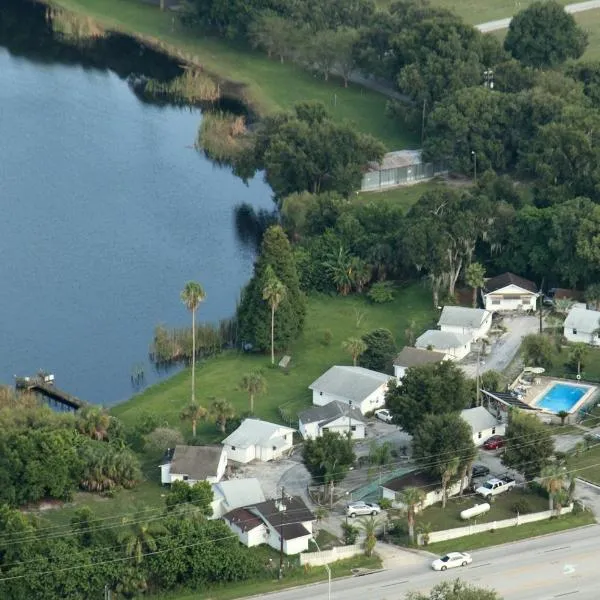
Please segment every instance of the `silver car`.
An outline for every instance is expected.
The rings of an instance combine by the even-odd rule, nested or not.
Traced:
[[[374,516],[380,513],[381,509],[379,505],[375,503],[369,503],[361,501],[351,502],[346,505],[346,515],[353,518],[357,516],[368,515]]]

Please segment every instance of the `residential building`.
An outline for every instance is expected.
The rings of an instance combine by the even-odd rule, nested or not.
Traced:
[[[536,309],[536,300],[538,296],[538,286],[533,282],[509,272],[487,279],[484,285],[483,292],[484,303],[486,310],[494,312],[497,311],[511,311],[515,310],[532,311]]]
[[[460,360],[469,354],[471,347],[471,339],[469,335],[442,331],[438,330],[427,330],[415,341],[415,348],[426,350],[431,350],[445,354],[449,359],[456,360]]]
[[[482,309],[458,306],[445,306],[442,311],[438,324],[441,331],[465,335],[469,335],[471,342],[476,341],[486,336],[490,329],[492,324],[492,313],[487,310]]]
[[[244,420],[238,428],[222,441],[229,459],[241,463],[247,463],[253,460],[264,461],[270,461],[281,457],[293,447],[293,437],[294,429],[280,425],[253,418],[249,418]]]
[[[196,446],[177,445],[172,452],[168,452],[165,462],[160,466],[161,472],[161,481],[164,486],[180,480],[192,485],[200,481],[206,481],[210,483],[217,483],[223,478],[227,464],[227,454],[224,448],[216,445]]]
[[[596,346],[600,344],[600,312],[593,310],[589,310],[579,306],[574,306],[569,312],[564,322],[564,337],[570,342],[580,342]]]
[[[482,406],[473,408],[467,409],[461,411],[461,417],[470,427],[472,431],[473,441],[476,446],[480,446],[490,437],[494,435],[504,435],[506,426],[502,419],[495,416]]]
[[[265,497],[259,481],[255,478],[240,478],[221,481],[212,485],[213,495],[214,499],[211,505],[213,510],[212,518],[219,518],[231,511],[249,504],[257,504],[265,501]]]
[[[388,383],[394,377],[361,367],[345,366],[333,366],[308,387],[313,393],[313,405],[324,406],[330,402],[337,401],[347,404],[351,404],[359,409],[363,415],[385,405],[385,394]]]
[[[408,368],[426,365],[427,364],[436,364],[449,358],[444,352],[432,351],[424,349],[405,346],[395,359],[393,364],[394,368],[394,374],[400,384]]]
[[[346,435],[350,432],[353,439],[363,439],[366,434],[366,423],[361,411],[357,408],[348,404],[338,401],[333,401],[323,406],[315,406],[299,413],[299,431],[304,439],[313,439],[319,437],[327,431],[340,433]]]

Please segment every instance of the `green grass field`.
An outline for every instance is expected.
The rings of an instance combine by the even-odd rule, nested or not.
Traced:
[[[600,440],[592,443],[591,449],[583,452],[577,456],[571,456],[568,460],[568,469],[576,476],[596,484],[600,485]]]
[[[270,60],[263,54],[214,38],[204,37],[180,26],[172,13],[163,13],[156,7],[145,4],[139,0],[50,0],[57,6],[92,18],[106,28],[132,33],[160,42],[184,57],[201,65],[208,71],[223,79],[241,84],[243,99],[261,114],[289,108],[295,103],[308,100],[322,101],[336,118],[350,120],[362,131],[372,134],[384,142],[390,150],[418,146],[418,137],[387,118],[384,111],[388,99],[380,94],[352,84],[346,89],[337,78],[326,82],[291,64],[282,64],[277,60]]]
[[[271,368],[269,357],[231,352],[208,360],[196,367],[196,394],[200,403],[207,404],[210,398],[219,397],[232,401],[237,413],[249,411],[249,401],[246,393],[237,388],[243,373],[262,367],[268,384],[268,393],[255,399],[255,413],[263,419],[280,421],[278,407],[283,407],[294,417],[298,410],[310,404],[311,396],[308,385],[330,367],[336,364],[351,364],[350,356],[342,349],[341,344],[348,337],[361,335],[377,327],[385,327],[392,331],[400,348],[404,345],[404,332],[413,319],[419,332],[434,322],[434,316],[428,291],[422,285],[416,284],[396,290],[394,302],[381,305],[372,304],[362,296],[340,297],[318,296],[310,298],[304,332],[288,352],[292,358],[288,373],[278,368]],[[179,415],[190,399],[191,369],[186,370],[115,407],[111,411],[126,423],[133,423],[141,410],[157,413],[173,427],[182,427],[186,435],[190,434],[190,424],[180,422]],[[197,433],[208,442],[222,439],[212,423],[201,423]],[[324,343],[325,330],[331,331],[332,338],[329,346]]]
[[[441,181],[433,180],[431,181],[396,188],[379,192],[362,192],[352,197],[353,201],[358,204],[365,204],[369,202],[387,203],[401,206],[406,213],[420,198],[424,194],[429,191],[445,187],[447,185]]]

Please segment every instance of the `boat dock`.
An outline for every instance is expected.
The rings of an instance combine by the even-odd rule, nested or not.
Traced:
[[[18,390],[23,390],[39,394],[43,396],[48,400],[72,410],[79,410],[88,403],[59,389],[54,384],[54,375],[41,372],[37,375],[32,377],[15,377],[15,388]]]

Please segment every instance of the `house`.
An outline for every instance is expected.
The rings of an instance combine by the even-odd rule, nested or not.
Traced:
[[[299,431],[304,439],[313,439],[321,436],[323,432],[328,431],[346,434],[350,431],[353,439],[363,439],[365,435],[366,424],[361,411],[357,408],[345,403],[338,401],[333,401],[323,406],[315,406],[309,409],[299,413]]]
[[[419,349],[430,350],[443,353],[450,359],[455,360],[459,360],[465,357],[471,351],[471,339],[469,335],[442,331],[438,330],[428,330],[415,341],[415,347]]]
[[[219,482],[212,485],[213,495],[214,498],[211,504],[213,511],[212,518],[219,518],[231,511],[249,504],[264,502],[265,498],[264,493],[257,478],[239,478]]]
[[[241,463],[247,463],[253,460],[268,461],[279,458],[293,447],[293,437],[294,429],[284,426],[252,418],[246,418],[238,428],[222,441],[229,459]]]
[[[368,170],[364,173],[361,185],[361,191],[377,191],[430,179],[440,174],[447,173],[447,167],[442,163],[423,163],[420,150],[402,150],[385,154],[381,163],[370,163]]]
[[[394,376],[400,381],[404,376],[408,368],[420,366],[428,364],[435,364],[447,359],[448,357],[445,353],[441,352],[432,351],[424,349],[405,346],[397,356],[394,361]]]
[[[421,489],[426,495],[421,507],[417,507],[417,512],[422,509],[442,501],[442,494],[440,478],[434,477],[423,471],[415,470],[386,482],[381,486],[382,490],[382,497],[391,501],[394,508],[405,508],[399,496],[403,490],[413,487]],[[459,481],[455,481],[448,486],[447,491],[448,497],[457,495],[460,491],[461,486]],[[465,487],[468,483],[468,477],[462,483]]]
[[[487,439],[493,435],[504,435],[506,425],[482,406],[473,408],[467,409],[461,411],[461,417],[471,428],[473,437],[473,441],[476,446],[481,446]]]
[[[293,555],[307,550],[313,534],[313,524],[315,516],[300,497],[295,496],[282,499],[269,500],[235,509],[222,517],[232,531],[237,534],[240,542],[250,547],[265,543],[279,551],[283,540],[283,552],[287,555]]]
[[[538,296],[538,286],[533,282],[508,272],[485,281],[483,292],[484,304],[487,311],[536,310],[536,300]]]
[[[574,306],[569,312],[564,322],[564,336],[570,342],[580,342],[596,346],[600,344],[600,338],[598,334],[600,329],[600,311],[591,310],[578,306]]]
[[[370,412],[385,405],[385,394],[388,383],[394,377],[361,367],[345,366],[333,366],[308,387],[313,393],[313,404],[317,406],[324,406],[330,402],[337,401],[358,407],[362,414]]]
[[[445,306],[442,311],[438,324],[441,331],[446,332],[469,335],[472,342],[476,341],[486,336],[490,329],[492,324],[492,313],[487,310],[482,309],[457,306]]]
[[[210,483],[217,483],[223,478],[227,464],[227,453],[223,447],[214,445],[198,446],[177,445],[172,453],[168,453],[167,460],[160,466],[161,472],[161,481],[164,486],[179,480],[192,485],[200,481],[206,481]]]

